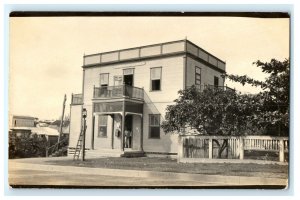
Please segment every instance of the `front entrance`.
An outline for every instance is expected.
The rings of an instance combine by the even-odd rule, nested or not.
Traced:
[[[133,136],[133,116],[131,115],[127,115],[125,118],[125,122],[124,137],[125,135],[124,140],[125,148],[132,148]]]

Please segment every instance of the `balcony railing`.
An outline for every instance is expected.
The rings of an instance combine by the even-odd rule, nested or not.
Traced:
[[[71,104],[76,105],[84,103],[83,102],[82,94],[72,94],[72,97]]]
[[[110,99],[111,98],[123,98],[125,97],[133,99],[143,100],[144,98],[144,90],[141,88],[139,88],[127,85],[121,85],[119,86],[110,86],[94,87],[94,92],[93,97],[96,98]]]
[[[205,89],[209,89],[221,91],[230,91],[235,92],[235,89],[229,88],[231,87],[223,86],[207,85],[194,85],[197,89],[198,90],[203,91]],[[188,87],[186,88],[188,88],[192,87],[190,86]]]
[[[235,89],[233,89],[229,87],[225,86],[221,86],[209,85],[204,85],[204,89],[210,89],[222,91],[230,91],[235,92]]]

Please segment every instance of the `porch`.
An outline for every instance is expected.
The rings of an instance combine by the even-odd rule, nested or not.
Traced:
[[[143,103],[144,105],[143,96],[143,89],[129,86],[119,86],[94,88],[93,108],[92,139],[92,150],[88,154],[92,153],[95,156],[104,154],[108,152],[113,154],[117,157],[124,156],[128,157],[135,156],[143,156]]]

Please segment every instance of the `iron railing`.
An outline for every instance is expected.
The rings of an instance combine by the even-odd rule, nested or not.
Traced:
[[[93,97],[96,98],[110,99],[111,98],[120,98],[127,97],[127,98],[143,100],[144,98],[144,92],[143,88],[140,88],[127,85],[122,85],[118,86],[109,86],[95,87],[94,85],[94,92]]]
[[[83,102],[82,94],[72,94],[72,97],[71,104],[76,105],[78,104],[82,104]]]
[[[193,85],[197,88],[196,89],[202,92],[204,89],[208,89],[222,91],[230,91],[235,92],[235,89],[233,89],[227,86],[223,86],[207,85]],[[192,87],[190,86],[188,87],[186,88],[188,88]]]

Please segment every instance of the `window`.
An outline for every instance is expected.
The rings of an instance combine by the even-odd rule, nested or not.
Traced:
[[[214,77],[214,85],[215,87],[219,86],[219,78],[215,76]]]
[[[99,115],[98,122],[98,137],[107,137],[107,116],[103,115]]]
[[[150,114],[149,117],[149,138],[160,138],[160,114]]]
[[[201,85],[201,68],[200,68],[196,66],[195,67],[195,85],[198,86],[196,85]]]
[[[155,68],[151,68],[150,71],[151,88],[151,91],[156,91],[161,90],[161,73],[162,69],[161,67],[157,67]]]
[[[109,84],[109,74],[107,73],[104,73],[100,74],[100,86],[103,87],[107,87]]]

